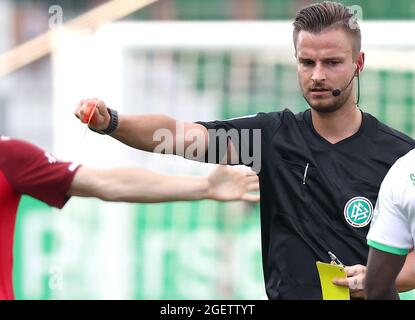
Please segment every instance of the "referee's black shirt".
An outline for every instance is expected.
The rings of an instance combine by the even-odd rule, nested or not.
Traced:
[[[403,134],[381,123],[374,117],[367,113],[363,113],[361,128],[353,135],[333,145],[320,136],[313,127],[310,110],[296,114],[287,109],[281,112],[260,113],[255,116],[225,121],[197,122],[209,129],[238,129],[261,129],[261,166],[260,171],[262,260],[267,295],[271,299],[321,299],[321,290],[315,261],[329,262],[328,250],[332,252],[346,265],[366,264],[368,251],[366,238],[381,182],[389,169],[397,159],[405,154],[415,146],[415,141]],[[252,140],[248,143],[242,142],[240,149],[249,148],[252,155],[253,144]],[[211,140],[208,153],[212,153]]]

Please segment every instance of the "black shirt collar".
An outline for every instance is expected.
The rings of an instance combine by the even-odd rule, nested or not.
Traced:
[[[313,133],[315,135],[321,140],[325,143],[326,143],[333,146],[346,143],[355,139],[361,135],[366,129],[367,125],[367,123],[369,120],[366,113],[362,112],[359,108],[359,110],[362,114],[362,121],[360,127],[357,132],[353,134],[353,135],[338,142],[334,144],[331,143],[321,136],[320,135],[315,129],[312,123],[311,115],[311,111],[312,110],[308,109],[307,110],[303,112],[303,118],[309,128]]]

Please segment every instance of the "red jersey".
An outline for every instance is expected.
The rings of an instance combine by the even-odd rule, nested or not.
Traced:
[[[13,241],[17,209],[22,195],[28,195],[40,200],[56,208],[62,208],[69,198],[67,194],[70,187],[76,171],[79,167],[78,165],[71,163],[59,161],[50,154],[29,143],[23,141],[10,139],[5,137],[0,137],[0,300],[8,299],[6,300],[14,299],[12,280],[13,250]]]

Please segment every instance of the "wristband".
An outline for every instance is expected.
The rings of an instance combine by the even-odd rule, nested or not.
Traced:
[[[105,129],[100,131],[90,128],[91,130],[100,134],[104,134],[109,135],[115,131],[118,126],[118,115],[117,111],[109,108],[107,108],[107,110],[110,116],[110,121],[108,127]]]

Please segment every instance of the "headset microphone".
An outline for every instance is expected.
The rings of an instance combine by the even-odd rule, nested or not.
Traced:
[[[335,97],[339,96],[341,93],[341,92],[345,90],[349,87],[357,73],[358,76],[358,70],[356,70],[356,73],[355,73],[350,81],[345,88],[342,89],[344,90],[338,89],[336,89],[332,90],[332,95]]]

